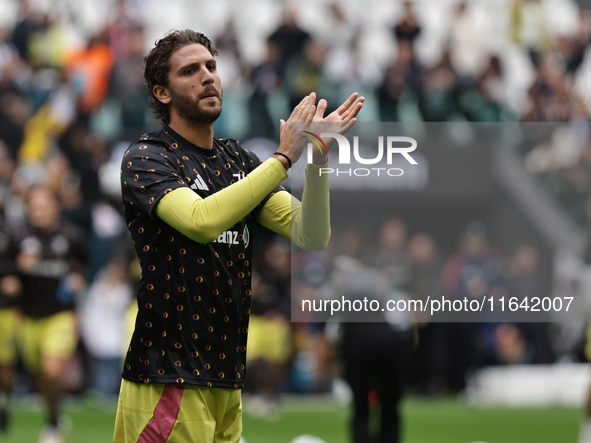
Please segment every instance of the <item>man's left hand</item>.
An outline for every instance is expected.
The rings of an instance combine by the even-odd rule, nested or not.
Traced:
[[[356,116],[362,108],[365,98],[360,96],[356,91],[338,108],[328,116],[324,117],[328,102],[324,99],[320,100],[317,106],[316,112],[314,116],[313,123],[329,123],[326,128],[323,126],[323,132],[328,132],[342,134],[347,133],[356,122]],[[327,152],[322,154],[314,149],[313,158],[313,163],[317,165],[324,165],[328,160]],[[333,137],[327,137],[322,139],[328,151],[336,143]]]

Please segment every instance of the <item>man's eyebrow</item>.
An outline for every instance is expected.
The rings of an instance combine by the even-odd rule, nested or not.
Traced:
[[[215,59],[215,58],[212,57],[202,62],[198,61],[191,62],[187,64],[180,67],[177,71],[177,72],[181,72],[189,68],[197,66],[201,64],[201,63],[205,64],[209,64],[211,63],[215,64],[217,63]]]

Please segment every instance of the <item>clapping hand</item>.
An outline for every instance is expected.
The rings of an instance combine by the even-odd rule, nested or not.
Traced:
[[[306,136],[293,138],[292,134],[306,133],[313,135],[310,129],[318,126],[318,132],[345,134],[357,121],[356,117],[363,105],[365,97],[359,97],[359,93],[354,93],[335,111],[324,118],[324,114],[327,108],[327,101],[323,98],[315,107],[316,94],[312,93],[304,98],[295,108],[287,121],[280,120],[280,145],[278,151],[286,155],[295,163],[301,156],[308,143]],[[335,139],[328,137],[321,140],[326,148],[324,152],[314,150],[313,160],[316,165],[326,164],[328,151],[335,143]]]

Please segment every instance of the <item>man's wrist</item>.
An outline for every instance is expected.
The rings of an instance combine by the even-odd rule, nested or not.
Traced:
[[[288,161],[284,156],[276,154],[275,154],[271,157],[279,161],[285,169],[287,171],[290,167],[290,165]]]
[[[320,154],[314,153],[313,158],[313,164],[317,166],[323,166],[327,164],[328,160],[328,154]]]

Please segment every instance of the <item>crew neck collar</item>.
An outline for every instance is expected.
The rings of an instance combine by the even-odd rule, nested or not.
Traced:
[[[212,157],[216,155],[217,151],[214,137],[214,141],[212,149],[207,149],[194,144],[183,137],[175,131],[169,126],[165,125],[163,129],[173,138],[181,145],[194,151],[202,155]]]

